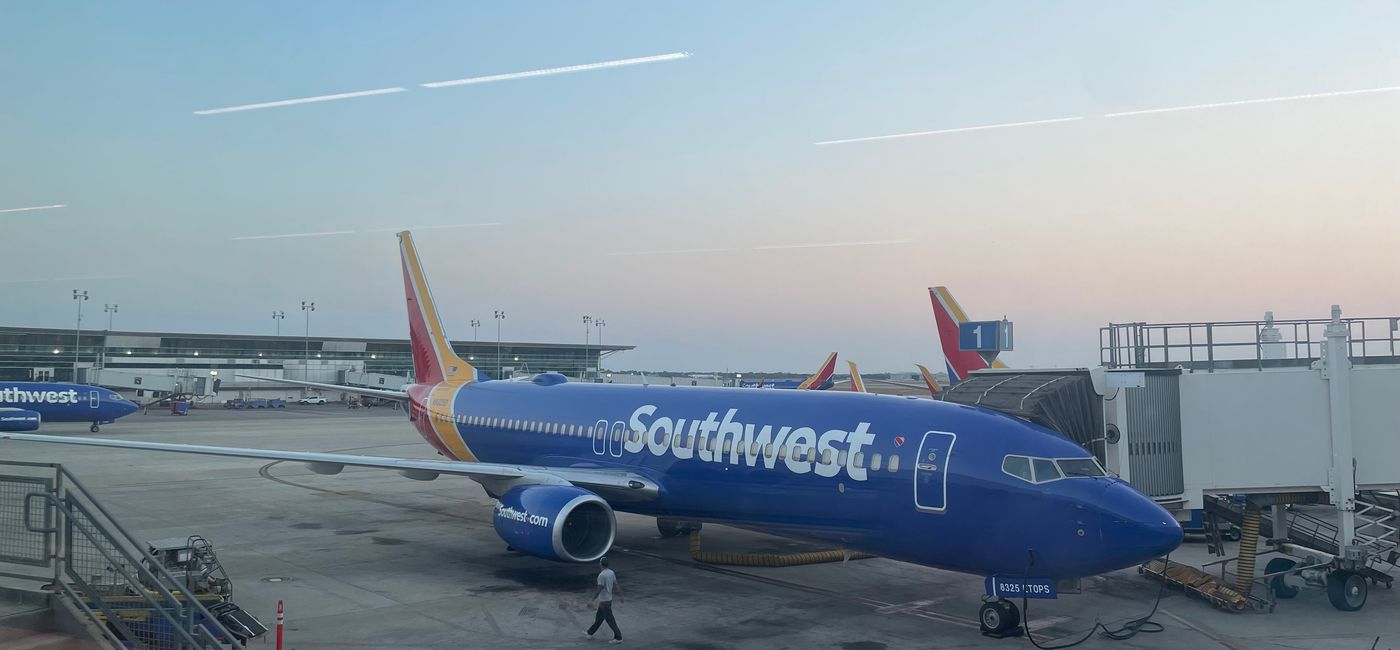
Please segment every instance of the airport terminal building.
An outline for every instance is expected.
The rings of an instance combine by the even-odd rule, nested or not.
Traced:
[[[0,327],[0,380],[20,381],[31,380],[74,381],[109,386],[142,398],[177,391],[218,398],[281,396],[299,391],[235,376],[245,374],[364,386],[396,388],[412,379],[412,359],[407,339],[243,335],[115,331],[78,332],[72,329]],[[635,346],[504,341],[452,341],[455,351],[491,377],[509,377],[548,371],[559,372],[574,380],[595,381],[604,358]]]

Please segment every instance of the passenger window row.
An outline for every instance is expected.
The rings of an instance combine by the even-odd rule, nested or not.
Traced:
[[[607,435],[607,428],[603,422],[590,426],[490,417],[461,415],[453,416],[444,413],[432,412],[434,419],[472,426],[479,426],[536,432],[573,437],[596,437],[600,440]],[[800,462],[846,465],[848,451],[843,450],[833,457],[832,450],[827,449],[818,457],[815,446],[805,447],[791,446],[792,458]],[[770,443],[761,446],[757,441],[750,445],[749,455],[754,456],[772,457],[776,451],[778,460],[788,459],[789,446],[785,444],[776,446]],[[697,435],[678,434],[671,437],[674,448],[693,449],[696,445]],[[871,455],[869,470],[880,471],[884,465],[882,455],[878,452]],[[640,442],[645,434],[640,430],[630,430],[626,435],[633,444]],[[897,472],[899,465],[898,456],[890,455],[886,466],[888,472]],[[865,452],[858,452],[854,459],[854,467],[865,468]],[[721,453],[728,454],[733,452],[735,441],[731,438],[727,438]],[[716,452],[717,437],[709,437],[706,443],[706,450],[712,453]],[[611,434],[612,441],[620,442],[624,433],[616,427]]]

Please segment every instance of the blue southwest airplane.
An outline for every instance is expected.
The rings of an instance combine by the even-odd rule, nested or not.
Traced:
[[[100,430],[100,425],[110,423],[139,409],[138,405],[105,388],[80,384],[37,382],[0,382],[0,431],[36,431],[43,422],[90,422],[90,431],[95,433]]]
[[[496,500],[493,519],[496,532],[516,550],[550,560],[590,563],[608,552],[616,535],[615,510],[656,517],[663,522],[713,522],[828,543],[922,565],[985,576],[990,595],[978,613],[984,628],[1002,632],[1016,627],[1020,612],[1005,596],[1053,597],[1055,580],[1090,576],[1138,564],[1177,548],[1183,531],[1168,512],[1120,479],[1107,475],[1090,453],[1056,432],[998,412],[946,402],[855,392],[621,385],[568,382],[563,375],[543,372],[529,381],[491,381],[452,351],[436,310],[410,233],[399,233],[412,352],[417,381],[400,392],[285,380],[277,381],[404,400],[410,422],[443,459],[432,460],[4,433],[0,439],[305,462],[317,473],[334,474],[349,466],[388,468],[419,481],[454,474],[475,479]]]

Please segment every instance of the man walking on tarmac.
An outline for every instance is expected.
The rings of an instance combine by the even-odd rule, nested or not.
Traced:
[[[615,636],[609,643],[618,644],[622,643],[622,635],[617,625],[613,614],[612,607],[616,599],[620,601],[622,593],[614,572],[609,567],[608,559],[605,557],[600,559],[601,570],[597,578],[597,592],[592,604],[596,609],[595,621],[586,633],[586,638],[592,640],[596,632],[605,621]]]

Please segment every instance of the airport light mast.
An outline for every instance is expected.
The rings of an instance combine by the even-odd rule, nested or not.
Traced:
[[[73,382],[77,384],[78,378],[78,369],[81,332],[82,304],[89,299],[88,292],[85,290],[74,289],[72,296],[77,303],[77,322],[75,330],[75,342],[73,372]]]
[[[285,318],[285,311],[275,310],[272,313],[272,317],[276,325],[276,330],[275,328],[276,335],[280,337],[280,324],[281,320]]]
[[[590,315],[584,315],[582,318],[585,328],[585,340],[583,366],[580,373],[580,380],[586,380],[587,376],[588,358],[588,352],[590,337],[590,323],[594,321]]]
[[[498,379],[504,379],[503,374],[503,365],[504,361],[501,350],[501,322],[506,318],[506,313],[502,310],[495,310],[494,315],[497,325],[497,349],[498,371]]]
[[[307,371],[309,376],[309,321],[311,313],[315,311],[315,302],[302,301],[301,308],[305,313],[304,353],[305,357],[304,359],[307,365]]]
[[[474,342],[478,341],[478,330],[481,324],[481,321],[474,319],[470,320],[470,324],[473,330],[473,340]]]
[[[113,328],[113,317],[118,311],[118,304],[104,304],[104,312],[108,313],[109,321],[108,331],[110,332]]]
[[[595,373],[595,379],[601,371],[601,361],[603,338],[603,329],[606,325],[606,321],[602,319],[595,319],[594,324],[598,329],[599,333],[597,339],[599,343],[599,347]]]

